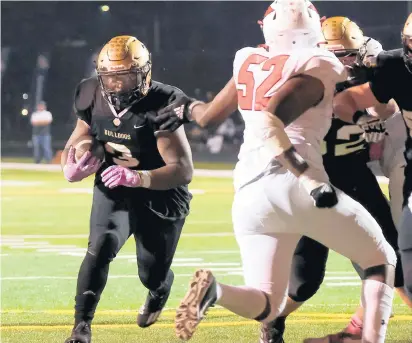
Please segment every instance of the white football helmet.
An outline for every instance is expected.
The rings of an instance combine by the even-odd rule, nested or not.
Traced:
[[[262,21],[260,22],[266,45],[274,48],[278,50],[286,51],[294,49],[315,47],[324,40],[321,28],[321,23],[319,14],[313,4],[307,0],[275,0],[270,6],[266,12]]]
[[[374,56],[376,57],[379,53],[383,51],[383,47],[381,43],[378,41],[372,38],[368,37],[365,36],[365,57],[370,57]]]
[[[381,43],[378,41],[372,38],[365,36],[364,37],[365,41],[363,45],[359,50],[357,57],[356,63],[359,65],[363,65],[369,67],[374,66],[376,63],[376,59],[379,54],[383,51],[383,47]]]

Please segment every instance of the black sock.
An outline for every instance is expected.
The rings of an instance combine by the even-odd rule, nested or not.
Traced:
[[[286,316],[284,317],[279,317],[274,320],[271,324],[271,327],[276,329],[278,332],[283,334],[285,330],[285,322],[287,317]]]

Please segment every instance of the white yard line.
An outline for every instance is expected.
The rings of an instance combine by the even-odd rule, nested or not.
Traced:
[[[22,163],[18,163],[3,162],[1,165],[1,169],[10,170],[19,170],[36,171],[57,172],[61,172],[61,165],[57,165],[49,164],[51,165],[42,164]],[[233,170],[213,170],[199,169],[195,169],[194,176],[201,177],[208,177],[229,178],[233,178]]]
[[[46,182],[40,181],[29,181],[11,180],[0,180],[0,186],[3,187],[17,187],[36,186],[40,186],[44,184]]]
[[[45,171],[50,172],[61,172],[61,165],[46,165],[27,163],[9,163],[5,162],[1,164],[1,169],[4,169],[11,170],[9,169],[20,170]],[[233,178],[233,170],[215,170],[199,169],[195,169],[194,174],[195,177],[206,177],[229,178]],[[377,176],[377,180],[381,183],[388,184],[388,179],[384,176]]]
[[[77,275],[75,276],[21,276],[5,277],[1,277],[1,281],[19,281],[42,280],[77,280]],[[328,287],[342,287],[357,286],[362,285],[360,281],[356,282],[325,282],[324,285]],[[137,279],[139,275],[135,274],[129,275],[109,275],[109,279]],[[235,276],[229,273],[221,271],[217,268],[212,270],[216,276]],[[178,277],[191,277],[194,273],[176,273],[175,276]]]
[[[16,239],[71,239],[84,238],[88,238],[88,234],[68,234],[56,235],[50,234],[52,235],[44,234],[46,235],[37,234],[35,235],[4,235],[0,236],[1,240]],[[181,237],[227,237],[235,235],[233,232],[211,232],[209,233],[183,233]],[[190,222],[187,223],[190,225]]]
[[[357,281],[359,282],[327,282],[324,284],[328,287],[345,287],[358,286],[362,285],[361,281]]]

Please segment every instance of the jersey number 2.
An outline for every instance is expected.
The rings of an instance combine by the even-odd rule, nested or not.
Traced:
[[[266,107],[270,99],[269,97],[266,97],[267,92],[281,79],[284,65],[290,56],[284,55],[276,56],[272,58],[256,54],[253,54],[248,57],[242,65],[239,71],[238,78],[238,105],[241,110],[252,110],[259,111]],[[256,89],[256,93],[254,98],[255,81],[254,72],[249,69],[253,65],[261,65],[259,71],[271,71],[268,75]]]

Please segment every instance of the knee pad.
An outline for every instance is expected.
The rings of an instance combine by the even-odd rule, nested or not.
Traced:
[[[116,234],[112,231],[108,231],[103,234],[98,238],[94,248],[93,249],[93,245],[88,251],[90,254],[95,255],[98,263],[108,263],[112,261],[116,257],[119,247],[119,240]]]
[[[299,268],[294,261],[294,265],[292,270],[290,279],[289,284],[288,294],[291,299],[296,302],[304,302],[314,296],[319,289],[323,281],[325,274],[325,270],[324,265],[317,265],[316,268],[308,268],[304,266],[305,262],[306,261],[302,261],[303,267]]]
[[[314,278],[310,280],[307,280],[298,285],[295,285],[295,287],[290,287],[289,290],[289,296],[293,301],[298,302],[304,302],[308,300],[317,293],[323,281],[324,275],[324,274],[318,278]]]

